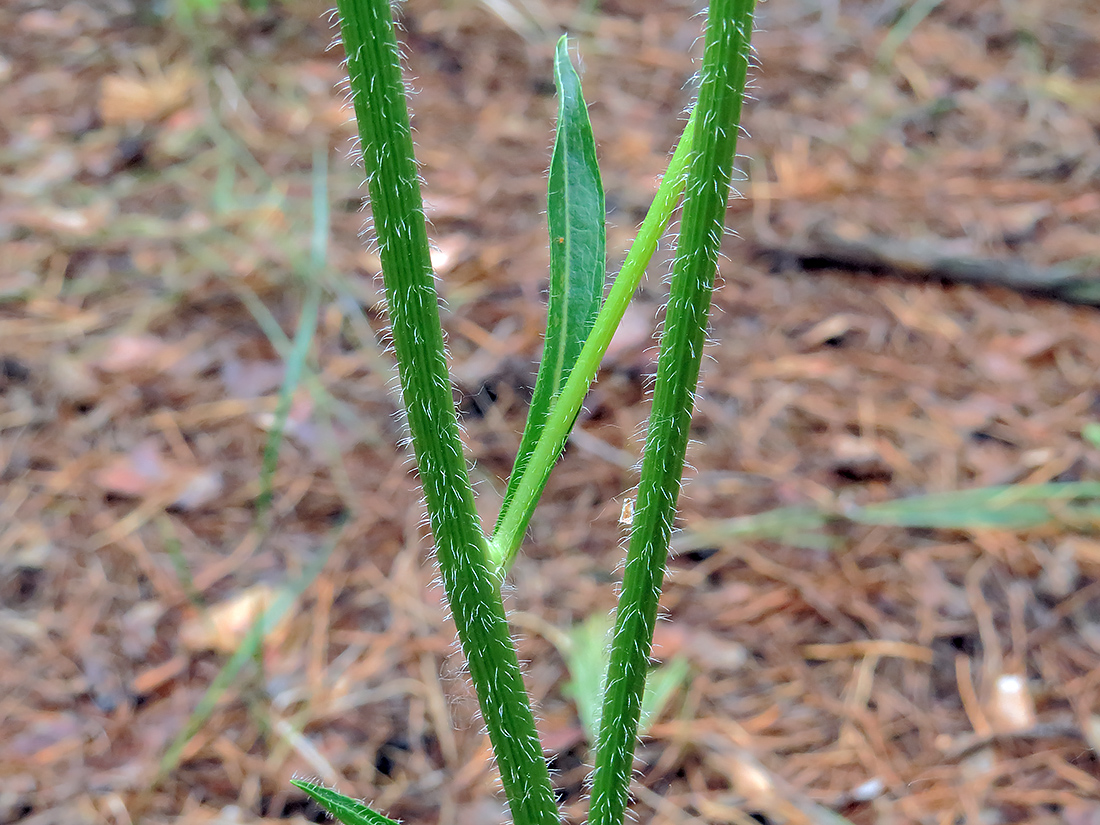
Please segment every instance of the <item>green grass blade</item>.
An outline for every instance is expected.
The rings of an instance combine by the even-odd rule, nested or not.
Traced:
[[[1093,448],[1100,448],[1100,422],[1091,421],[1085,424],[1081,430],[1081,435],[1082,439]]]
[[[307,296],[301,312],[292,346],[285,363],[285,372],[272,424],[265,446],[260,476],[260,493],[256,505],[257,518],[263,519],[273,497],[273,481],[284,431],[294,396],[306,370],[306,362],[316,329],[323,290],[318,273],[327,265],[327,241],[329,233],[329,220],[327,178],[328,171],[327,154],[320,149],[314,153],[313,176],[313,206],[314,214],[310,261],[312,272],[307,274]]]
[[[294,581],[288,582],[252,624],[243,642],[215,677],[183,728],[161,759],[156,783],[176,767],[186,745],[198,732],[217,706],[221,698],[247,663],[261,652],[263,641],[301,594],[314,580],[326,563],[343,532],[343,525],[333,533],[326,545]]]
[[[503,520],[533,451],[543,431],[552,403],[557,399],[592,329],[603,298],[606,262],[605,203],[592,130],[579,79],[569,59],[567,39],[564,35],[557,44],[554,68],[559,100],[557,131],[548,180],[548,222],[550,245],[550,280],[547,328],[543,351],[526,425],[497,523]]]
[[[356,800],[312,782],[292,778],[291,783],[303,791],[336,819],[344,825],[399,825],[396,822],[378,813]]]
[[[202,595],[195,586],[188,562],[182,550],[182,543],[172,519],[165,513],[161,513],[155,520],[165,551],[169,558],[181,588],[191,605],[201,610],[205,608],[205,602]]]
[[[561,453],[588,390],[598,371],[602,359],[680,200],[683,191],[695,133],[696,116],[694,111],[686,126],[655,197],[622,267],[611,288],[580,355],[547,419],[541,435],[528,463],[528,467],[516,487],[512,503],[500,520],[489,547],[491,558],[498,573],[503,574],[515,559],[525,530],[554,465]]]
[[[338,0],[337,5],[381,262],[394,350],[398,365],[407,420],[433,534],[441,576],[516,825],[558,825],[559,814],[501,598],[500,581],[488,564],[486,542],[479,522],[460,437],[446,357],[410,125],[391,6],[388,0]]]
[[[692,412],[729,192],[747,72],[749,42],[753,22],[754,0],[712,0],[708,12],[698,108],[699,119],[685,194],[682,228],[674,267],[639,486],[605,686],[589,816],[590,825],[621,825],[627,803],[639,718],[663,575],[682,477]]]
[[[1024,530],[1055,523],[1079,527],[1093,527],[1100,524],[1100,482],[1055,482],[1031,485],[1005,485],[916,496],[862,506],[845,505],[835,510],[789,507],[741,517],[704,522],[676,539],[674,544],[676,552],[685,552],[739,539],[774,539],[789,544],[803,544],[828,524],[845,523],[927,529],[970,530],[985,529]],[[828,536],[822,536],[822,547],[827,547]]]
[[[830,518],[828,514],[812,507],[794,506],[780,508],[760,513],[719,520],[709,520],[677,536],[672,544],[676,553],[684,553],[739,539],[744,540],[773,539],[791,544],[799,543],[796,539],[813,536],[813,532],[821,529],[828,525]]]
[[[1007,485],[926,495],[869,505],[843,513],[849,520],[864,524],[925,528],[960,529],[995,529],[1018,530],[1034,527],[1061,519],[1072,522],[1095,521],[1100,511],[1100,482],[1074,482],[1031,485]]]
[[[889,31],[877,51],[875,62],[878,67],[887,67],[893,62],[898,50],[924,20],[931,13],[941,4],[942,0],[915,0],[898,19]]]

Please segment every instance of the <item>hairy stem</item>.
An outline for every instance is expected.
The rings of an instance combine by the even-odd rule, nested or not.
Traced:
[[[675,262],[631,536],[606,679],[589,820],[592,825],[620,825],[627,802],[640,709],[664,569],[680,485],[720,243],[736,147],[745,82],[754,0],[712,0],[708,15],[705,48],[697,112],[699,117],[685,196],[681,233]]]
[[[403,81],[389,0],[338,0],[338,8],[382,268],[394,344],[408,421],[445,589],[496,756],[513,817],[517,825],[557,825],[559,819],[545,762],[502,605],[498,579],[487,563],[487,547],[474,507],[474,499],[463,454],[448,371]]]

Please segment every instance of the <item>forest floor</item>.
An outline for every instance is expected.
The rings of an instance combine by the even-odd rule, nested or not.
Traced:
[[[363,191],[327,5],[309,0],[249,11],[230,5],[189,22],[117,0],[5,0],[0,11],[0,823],[320,821],[288,779],[315,775],[413,825],[496,825],[508,817],[439,587],[398,415],[374,255],[361,240]],[[772,0],[759,6],[758,61],[708,349],[655,658],[687,661],[688,675],[639,746],[634,818],[653,823],[929,823],[1100,823],[1100,543],[1093,519],[1072,519],[1055,504],[1024,530],[974,524],[861,525],[838,518],[807,528],[798,518],[908,497],[991,486],[1100,480],[1100,324],[1097,309],[1008,290],[837,269],[811,246],[819,233],[903,242],[944,255],[1041,267],[1100,258],[1100,19],[1091,0],[945,0],[906,20],[900,1]],[[617,269],[682,125],[702,25],[695,2],[499,3],[526,12],[510,23],[477,2],[401,6],[418,145],[461,414],[487,521],[491,519],[521,431],[544,319],[547,256],[543,209],[555,106],[550,58],[559,32],[573,32],[608,192],[610,268]],[[624,537],[619,514],[635,483],[669,253],[662,250],[606,361],[511,577],[507,598],[565,817],[581,823],[589,743],[569,694],[560,634],[613,608]],[[311,283],[326,290],[302,388],[293,396],[266,517],[258,517],[263,462],[288,352]],[[718,521],[783,509],[764,531]],[[272,619],[261,641],[247,630],[260,605]],[[330,234],[326,254],[310,253],[316,225]]]

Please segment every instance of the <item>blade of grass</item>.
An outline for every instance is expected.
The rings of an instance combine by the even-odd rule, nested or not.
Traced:
[[[684,189],[688,164],[694,139],[696,115],[692,112],[653,202],[598,315],[591,332],[565,384],[545,423],[522,478],[517,482],[511,505],[499,522],[489,546],[490,556],[498,575],[502,575],[514,561],[529,521],[554,465],[562,451],[587,392],[598,371],[601,361],[669,222]]]
[[[182,551],[182,545],[172,519],[165,513],[161,513],[154,520],[167,554],[175,571],[178,580],[189,602],[195,607],[201,609],[205,607],[205,602],[201,594],[195,586],[189,565]]]
[[[1087,526],[1100,524],[1100,482],[1053,482],[1033,485],[1003,485],[905,498],[863,506],[846,505],[834,510],[795,507],[783,508],[752,515],[700,523],[677,539],[674,544],[676,552],[684,552],[737,539],[759,539],[770,538],[793,544],[814,535],[810,531],[822,529],[833,523],[850,523],[911,528],[968,530],[983,529],[1023,530],[1054,523]]]
[[[356,502],[331,421],[338,416],[351,433],[362,433],[363,420],[336,402],[316,374],[303,359],[310,343],[300,336],[316,334],[317,312],[310,305],[330,289],[342,300],[341,305],[359,316],[363,312],[354,300],[346,300],[345,279],[328,269],[327,245],[329,234],[327,182],[327,156],[316,149],[312,173],[310,249],[302,255],[295,230],[287,234],[285,243],[280,245],[291,266],[307,283],[306,303],[298,321],[295,342],[289,340],[274,315],[257,295],[225,266],[226,255],[218,251],[217,246],[234,247],[240,244],[239,236],[216,226],[190,239],[194,244],[191,253],[209,272],[224,275],[227,283],[253,316],[280,357],[288,365],[265,448],[257,506],[258,524],[271,501],[271,480],[295,385],[304,382],[310,394],[330,470],[343,500],[350,508]],[[225,128],[215,113],[207,119],[206,128],[224,160],[236,158],[242,177],[264,195],[242,200],[231,187],[238,175],[223,162],[217,168],[218,180],[226,179],[230,184],[212,198],[215,207],[232,212],[253,201],[282,209],[297,202],[285,198],[245,144]],[[383,372],[393,365],[381,358],[372,361],[371,368]],[[377,349],[373,335],[362,342],[362,349]],[[302,364],[298,377],[293,364]]]
[[[277,596],[253,622],[243,642],[214,678],[181,731],[161,759],[155,785],[176,767],[188,742],[197,734],[214,710],[222,697],[247,663],[260,653],[264,639],[321,571],[342,535],[344,526],[342,523],[333,533],[324,547],[294,581],[286,583]]]
[[[377,433],[373,428],[369,428],[356,411],[334,398],[315,371],[308,368],[308,361],[302,379],[310,395],[328,462],[328,466],[341,497],[349,508],[354,508],[357,499],[353,492],[354,488],[348,475],[334,427],[334,421],[339,420],[349,433],[356,434],[362,443],[377,443]],[[252,315],[278,355],[285,360],[289,360],[293,345],[270,310],[247,284],[230,282],[229,286]]]
[[[941,4],[942,0],[915,0],[891,27],[876,53],[875,64],[881,69],[887,67],[893,62],[898,50],[912,34],[925,18],[929,15]]]
[[[822,529],[830,523],[830,514],[812,507],[794,506],[780,508],[760,513],[719,520],[709,520],[696,525],[692,529],[677,536],[673,543],[674,552],[682,553],[700,549],[719,543],[736,539],[773,539],[789,542],[792,536],[812,535],[811,531]]]
[[[597,743],[589,821],[593,825],[621,825],[626,807],[642,699],[663,575],[681,482],[693,406],[729,192],[746,80],[754,0],[712,0],[708,12],[698,105],[699,120],[685,194],[682,225],[672,279],[640,479],[603,698],[600,734]]]
[[[593,135],[579,79],[569,59],[567,37],[558,40],[554,68],[559,104],[557,131],[548,180],[548,225],[550,240],[550,282],[547,326],[543,351],[525,428],[497,522],[503,521],[552,407],[571,371],[592,328],[603,298],[606,260],[605,206]]]
[[[994,528],[1016,530],[1034,527],[1064,517],[1096,520],[1100,512],[1100,482],[1072,482],[1031,485],[1007,485],[927,495],[875,504],[843,512],[845,518],[862,524],[951,529],[971,529]]]
[[[337,4],[369,192],[406,414],[445,590],[496,758],[515,825],[558,825],[559,813],[501,598],[500,581],[490,567],[462,447],[447,365],[426,227],[392,11],[388,0],[338,0]]]
[[[323,289],[319,277],[307,272],[307,294],[301,312],[294,340],[285,362],[285,372],[273,420],[265,446],[260,476],[260,494],[256,503],[256,518],[262,521],[265,517],[273,495],[273,481],[283,434],[293,399],[306,368],[306,362],[316,329]],[[313,175],[313,225],[310,260],[311,270],[322,270],[327,264],[327,243],[330,232],[327,182],[328,168],[327,151],[318,149],[314,152]]]

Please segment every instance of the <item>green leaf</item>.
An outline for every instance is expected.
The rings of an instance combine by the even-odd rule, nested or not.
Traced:
[[[610,617],[604,614],[594,614],[586,620],[574,626],[569,635],[571,644],[568,651],[561,651],[566,658],[569,675],[569,681],[562,691],[574,701],[581,722],[590,742],[594,742],[598,729],[598,722],[602,693],[602,682],[608,659],[607,649],[611,627]]]
[[[1100,448],[1100,422],[1088,422],[1082,427],[1081,436],[1089,445],[1095,448]]]
[[[583,622],[573,627],[568,637],[568,648],[559,651],[566,660],[570,678],[563,692],[574,701],[583,727],[590,742],[595,742],[598,733],[603,681],[609,658],[610,633],[613,625],[608,614],[594,614]],[[685,682],[689,673],[689,665],[686,659],[678,657],[649,671],[642,703],[640,730],[644,734],[653,720],[661,713],[674,694]]]
[[[755,514],[705,522],[691,530],[680,534],[673,542],[673,548],[678,553],[684,553],[737,539],[774,539],[788,543],[797,543],[792,539],[799,538],[809,540],[814,531],[825,527],[829,521],[829,515],[814,508],[801,506],[779,508]]]
[[[641,707],[639,730],[642,735],[646,734],[653,722],[655,722],[675,693],[687,681],[690,671],[689,661],[681,656],[676,656],[667,662],[652,669],[647,676]]]
[[[396,822],[374,811],[360,802],[337,792],[311,782],[294,779],[290,783],[303,791],[339,821],[345,825],[399,825]]]
[[[869,505],[844,515],[852,521],[867,524],[949,529],[980,529],[987,528],[1021,530],[1057,520],[1073,522],[1097,520],[1097,501],[1100,497],[1100,482],[1055,483],[1033,485],[1007,485],[935,494]]]
[[[553,466],[564,446],[585,396],[599,369],[602,359],[681,198],[694,142],[697,115],[694,110],[686,125],[657,192],[619,273],[615,278],[582,351],[549,415],[507,512],[501,517],[489,546],[492,561],[499,574],[503,575],[514,561],[527,526],[548,479]]]
[[[677,538],[674,549],[681,553],[735,540],[772,539],[795,545],[828,548],[832,543],[829,536],[815,533],[831,524],[845,523],[927,529],[972,530],[985,529],[1024,530],[1052,523],[1085,528],[1100,524],[1100,482],[1054,482],[1030,485],[1004,485],[915,496],[863,506],[843,505],[829,511],[803,507],[788,507],[762,513],[702,523]]]
[[[558,41],[555,58],[555,78],[559,99],[558,125],[548,180],[548,221],[550,245],[550,279],[548,317],[544,348],[525,429],[497,524],[504,518],[546,422],[551,407],[559,395],[591,331],[602,302],[606,266],[605,203],[593,135],[579,79],[569,59],[566,36]]]

